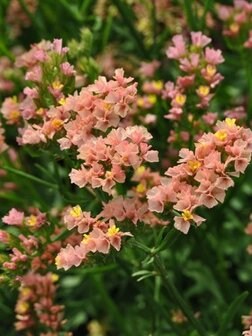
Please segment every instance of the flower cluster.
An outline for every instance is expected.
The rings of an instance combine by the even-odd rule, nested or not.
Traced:
[[[98,252],[105,254],[108,254],[112,245],[118,252],[121,247],[121,240],[123,236],[131,236],[130,232],[122,232],[116,225],[113,219],[107,221],[101,218],[101,214],[93,218],[90,212],[82,211],[81,207],[78,204],[77,206],[69,208],[64,217],[64,221],[68,228],[71,229],[76,228],[79,233],[84,235],[82,241],[74,247],[70,244],[60,250],[60,252],[56,258],[56,262],[57,268],[63,268],[66,270],[73,266],[78,266],[88,258],[88,254]]]
[[[243,0],[234,0],[233,6],[219,5],[217,6],[217,10],[219,17],[224,23],[224,29],[223,31],[224,35],[228,36],[232,38],[242,38],[244,47],[247,48],[252,48],[252,4],[247,1]]]
[[[24,28],[28,28],[31,24],[32,23],[30,18],[19,1],[17,0],[11,0],[8,7],[7,11],[7,15],[6,19],[7,23],[11,26],[11,31],[12,35],[16,37],[17,36],[21,34],[21,30]],[[30,14],[31,15],[35,13],[38,5],[38,1],[36,0],[25,0],[24,5],[27,10]]]
[[[111,195],[112,189],[116,183],[123,183],[126,177],[125,170],[129,168],[137,169],[143,162],[158,162],[158,156],[157,151],[151,150],[151,146],[146,143],[152,138],[152,137],[143,126],[133,126],[131,127],[114,129],[105,137],[92,138],[88,140],[78,148],[79,153],[78,158],[82,160],[83,163],[80,169],[73,169],[70,175],[71,181],[76,184],[81,188],[89,184],[94,188],[100,188]]]
[[[5,245],[5,250],[9,250],[8,254],[1,254],[2,266],[7,277],[14,277],[24,273],[28,270],[31,270],[36,272],[46,270],[49,265],[53,263],[55,258],[61,247],[66,245],[67,242],[79,242],[79,239],[72,235],[72,237],[62,241],[55,240],[55,237],[62,232],[62,227],[58,226],[50,230],[52,233],[48,236],[44,230],[48,230],[50,224],[45,215],[35,208],[30,210],[30,214],[26,217],[24,213],[13,208],[11,209],[7,215],[2,218],[2,222],[10,226],[16,227],[15,231],[0,230],[0,242]]]
[[[136,89],[137,83],[130,84],[133,80],[133,78],[126,78],[122,69],[115,70],[114,79],[108,81],[105,77],[101,76],[92,84],[82,89],[80,93],[67,98],[63,106],[65,111],[70,113],[75,113],[75,117],[67,122],[64,126],[66,133],[65,137],[61,138],[59,141],[62,149],[70,148],[73,145],[80,147],[84,143],[95,134],[95,130],[105,132],[112,127],[117,127],[122,119],[133,113],[133,105],[136,100]]]
[[[23,331],[30,332],[35,330],[37,331],[42,330],[47,331],[44,333],[40,333],[40,335],[47,336],[55,336],[59,335],[65,322],[63,318],[64,305],[54,304],[57,286],[53,283],[59,278],[56,274],[48,273],[45,275],[29,272],[20,279],[21,285],[19,289],[19,295],[15,309],[17,322],[15,323],[15,327],[18,332]],[[71,336],[67,333],[64,333],[65,336]]]
[[[203,206],[211,208],[224,201],[225,195],[225,191],[234,184],[231,176],[238,176],[244,172],[251,158],[252,146],[252,134],[251,130],[235,125],[235,119],[227,118],[225,121],[216,123],[216,133],[208,133],[203,135],[195,145],[195,152],[191,151],[185,148],[180,150],[180,159],[177,165],[168,169],[165,174],[170,178],[162,181],[161,185],[153,188],[147,193],[150,211],[164,212],[165,208],[172,208],[175,213],[174,221],[176,228],[186,234],[193,223],[199,226],[205,219],[197,215],[195,211],[198,207]]]
[[[191,32],[191,44],[187,44],[182,35],[177,35],[172,38],[173,46],[168,47],[166,54],[168,58],[179,61],[179,68],[187,75],[178,77],[175,84],[171,81],[166,83],[162,92],[163,98],[166,99],[171,100],[171,107],[168,114],[167,113],[166,118],[176,120],[180,120],[186,106],[190,107],[190,111],[193,108],[203,109],[207,107],[214,94],[211,90],[215,88],[223,78],[217,71],[217,65],[224,61],[220,50],[216,50],[207,46],[212,40],[200,32]]]
[[[24,126],[19,129],[20,136],[18,139],[19,144],[36,144],[40,142],[44,142],[54,137],[55,133],[61,129],[65,121],[69,118],[69,114],[65,112],[62,106],[65,100],[65,96],[69,93],[73,91],[75,83],[75,71],[72,65],[68,63],[66,58],[67,48],[62,47],[62,40],[54,39],[53,43],[46,41],[33,45],[29,51],[17,57],[16,64],[16,68],[23,68],[26,70],[25,79],[29,85],[24,88],[23,93],[18,97],[8,97],[3,103],[1,111],[8,124],[20,124]]]

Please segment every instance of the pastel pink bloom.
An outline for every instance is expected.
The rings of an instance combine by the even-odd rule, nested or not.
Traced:
[[[178,230],[184,233],[185,234],[187,234],[189,230],[191,225],[190,220],[187,220],[182,217],[178,216],[175,216],[174,219],[174,227]],[[198,226],[204,221],[205,221],[205,219],[195,214],[192,214],[192,216],[191,220]]]
[[[242,335],[245,336],[252,336],[252,325],[249,330],[243,331]]]
[[[52,46],[52,50],[61,55],[64,55],[68,50],[68,48],[62,46],[62,39],[54,39],[53,42]]]
[[[155,72],[160,66],[160,62],[156,60],[152,60],[154,61],[148,63],[146,62],[141,62],[139,70],[142,76],[151,77],[153,76]]]
[[[0,242],[6,244],[10,243],[9,242],[10,236],[8,232],[1,230],[0,231]]]
[[[13,124],[18,122],[21,116],[20,107],[16,97],[11,97],[13,98],[6,98],[3,103],[1,108],[1,112],[6,120],[8,124]]]
[[[181,58],[180,61],[180,69],[186,72],[192,72],[196,70],[199,67],[200,55],[195,53],[191,53],[187,58]]]
[[[209,38],[206,36],[201,33],[203,32],[191,32],[191,34],[192,44],[197,47],[201,47],[203,48],[211,42],[211,38]]]
[[[173,45],[175,46],[172,46],[167,49],[166,54],[168,58],[176,59],[180,59],[181,57],[185,56],[186,52],[186,47],[184,39],[182,35],[175,35],[172,39]]]
[[[208,113],[203,115],[202,118],[206,123],[206,124],[211,125],[215,124],[218,116],[218,114],[213,112],[208,112]]]
[[[96,220],[92,217],[90,212],[83,212],[78,204],[77,206],[69,208],[64,216],[64,222],[69,230],[71,230],[76,227],[79,233],[85,233],[89,231],[90,227],[91,227],[95,224]]]
[[[76,71],[74,69],[73,64],[72,66],[69,62],[65,62],[61,64],[60,67],[61,70],[64,75],[68,76],[72,76],[76,74]]]
[[[76,253],[74,247],[69,244],[63,249],[64,248],[62,248],[56,258],[56,265],[58,269],[60,268],[64,268],[64,270],[67,270],[74,265],[75,267],[79,266],[82,260]]]
[[[24,213],[19,211],[14,208],[12,208],[7,215],[2,218],[3,223],[10,225],[14,225],[19,226],[23,224],[24,218]]]
[[[224,62],[224,58],[223,58],[221,50],[216,50],[212,48],[207,47],[205,50],[205,58],[208,63],[214,65],[216,65]]]

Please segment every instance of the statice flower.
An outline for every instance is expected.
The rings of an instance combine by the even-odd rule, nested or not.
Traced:
[[[131,168],[136,169],[144,162],[158,162],[158,155],[157,151],[151,150],[151,146],[147,143],[152,137],[150,133],[142,126],[132,126],[125,129],[121,128],[114,129],[105,137],[91,138],[78,148],[79,153],[78,158],[82,160],[83,163],[80,169],[73,169],[70,175],[71,181],[76,184],[81,188],[89,184],[94,188],[102,187],[102,190],[110,194],[116,183],[123,183],[126,177],[125,173],[127,169]]]
[[[147,194],[150,210],[162,213],[168,207],[172,209],[176,215],[174,217],[175,228],[186,234],[192,224],[200,225],[205,219],[195,213],[196,209],[202,206],[211,208],[224,201],[226,190],[234,185],[232,177],[237,176],[244,172],[251,159],[252,145],[252,134],[251,130],[235,125],[235,119],[226,118],[223,122],[217,122],[215,130],[215,133],[206,133],[195,143],[195,151],[191,151],[185,148],[181,149],[179,154],[180,158],[177,165],[168,169],[165,174],[169,177],[165,180],[161,180],[161,185],[156,186],[149,190]]]
[[[124,236],[131,236],[130,232],[122,232],[118,226],[117,228],[115,221],[111,219],[102,218],[103,213],[93,218],[92,217],[89,212],[83,212],[80,206],[78,205],[68,209],[64,218],[66,226],[70,229],[76,228],[79,233],[84,234],[81,243],[74,246],[72,244],[68,244],[65,248],[62,248],[56,258],[56,264],[57,268],[63,268],[66,270],[73,266],[79,266],[82,262],[86,261],[90,254],[98,252],[104,254],[108,254],[112,246],[118,251],[121,249],[121,241]]]
[[[62,40],[56,38],[53,42],[45,41],[32,45],[30,50],[17,57],[16,62],[16,67],[24,69],[26,82],[29,86],[25,87],[22,94],[17,97],[10,97],[5,99],[2,106],[1,111],[8,124],[17,124],[20,126],[19,131],[20,136],[17,138],[19,145],[44,143],[51,139],[62,129],[63,125],[69,118],[69,114],[64,108],[65,97],[74,90],[75,80],[75,71],[73,67],[67,60],[67,55],[68,49],[62,45]]]
[[[40,330],[42,327],[44,331],[48,331],[50,335],[57,335],[60,333],[65,322],[64,317],[64,306],[55,303],[56,289],[55,281],[59,278],[56,274],[48,273],[44,275],[41,275],[37,273],[30,272],[20,278],[21,285],[19,289],[19,294],[15,309],[16,315],[16,320],[15,327],[18,332],[24,331],[29,332],[29,331],[34,332],[34,330]],[[71,334],[64,333],[65,336],[69,335]]]
[[[118,127],[121,119],[125,118],[132,113],[133,105],[136,100],[136,89],[137,83],[132,83],[133,78],[124,77],[124,73],[123,69],[117,69],[112,80],[107,81],[106,77],[101,76],[92,84],[83,88],[79,94],[75,94],[67,98],[64,105],[64,110],[67,112],[76,114],[74,118],[69,120],[64,126],[66,133],[65,137],[62,137],[59,141],[62,149],[65,149],[75,145],[79,147],[86,142],[87,139],[92,138],[92,136],[94,129],[105,133],[110,127]]]
[[[180,70],[186,74],[177,78],[176,83],[170,82],[165,83],[162,93],[163,99],[171,100],[171,107],[168,114],[164,117],[174,120],[180,120],[183,115],[183,111],[186,111],[187,106],[190,106],[190,111],[192,108],[200,110],[206,109],[214,95],[213,90],[223,78],[221,74],[217,72],[217,65],[224,61],[220,50],[218,50],[208,47],[211,41],[211,39],[199,32],[191,32],[191,41],[189,44],[182,35],[175,35],[172,40],[173,45],[168,48],[166,52],[167,58],[178,60]]]

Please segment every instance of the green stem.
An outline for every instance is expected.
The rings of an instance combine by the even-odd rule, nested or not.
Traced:
[[[4,166],[1,168],[9,172],[17,175],[28,179],[53,189],[58,189],[58,187],[57,185],[43,180],[34,176],[24,172],[10,167]]]
[[[110,311],[110,316],[112,317],[114,322],[117,326],[118,330],[122,331],[122,335],[129,336],[133,334],[129,333],[129,332],[128,328],[125,323],[124,319],[121,313],[116,305],[110,296],[106,288],[103,283],[102,275],[100,274],[94,274],[93,276],[94,284],[99,293],[104,309],[106,309],[106,312]]]
[[[167,274],[167,271],[160,257],[161,256],[156,256],[155,259],[155,267],[159,274],[163,282],[164,287],[165,287],[169,294],[173,299],[175,303],[179,306],[187,318],[188,320],[194,327],[200,336],[207,336],[206,332],[201,324],[195,317],[191,309],[187,303],[182,297],[177,289],[174,285],[170,280]]]

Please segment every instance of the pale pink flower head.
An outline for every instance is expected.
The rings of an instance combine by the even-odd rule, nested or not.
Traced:
[[[140,68],[139,70],[142,76],[151,77],[153,76],[155,72],[160,66],[160,62],[156,60],[151,61],[153,62],[141,62]]]
[[[23,224],[24,218],[24,213],[19,211],[14,208],[12,208],[7,215],[2,218],[2,221],[6,224],[10,225],[14,225],[19,226]]]
[[[193,46],[203,48],[211,42],[211,38],[209,38],[200,32],[191,32],[191,37]]]
[[[184,39],[182,35],[175,35],[172,39],[173,44],[174,46],[169,47],[166,52],[167,57],[173,59],[179,59],[185,56],[186,54],[186,45]]]

